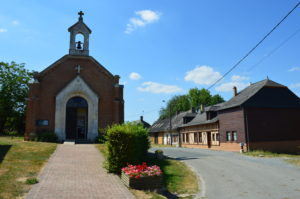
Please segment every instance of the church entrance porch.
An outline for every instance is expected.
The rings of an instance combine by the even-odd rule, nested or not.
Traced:
[[[66,139],[71,140],[86,140],[87,138],[88,117],[88,104],[86,100],[84,98],[80,97],[74,97],[70,99],[69,99],[66,105],[66,130],[65,128],[66,135]]]

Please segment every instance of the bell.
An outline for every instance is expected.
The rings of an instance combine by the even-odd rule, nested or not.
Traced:
[[[76,48],[78,49],[82,49],[81,44],[81,42],[79,40],[77,43],[77,47]]]

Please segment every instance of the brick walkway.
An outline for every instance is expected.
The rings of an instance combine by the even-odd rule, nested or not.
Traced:
[[[91,199],[105,198],[118,199],[134,198],[127,188],[123,185],[118,177],[107,173],[102,167],[103,157],[101,153],[97,150],[95,146],[90,144],[70,145],[62,144],[64,145],[59,145],[40,175],[38,184],[34,185],[26,197],[28,199]]]

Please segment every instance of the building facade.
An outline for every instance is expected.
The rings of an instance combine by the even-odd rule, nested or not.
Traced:
[[[42,71],[34,73],[34,82],[29,85],[28,106],[26,116],[26,121],[25,140],[35,136],[42,131],[50,131],[56,133],[60,141],[67,140],[86,140],[93,141],[98,135],[98,130],[106,127],[114,123],[123,123],[124,119],[123,85],[119,84],[119,76],[111,73],[89,54],[89,36],[92,32],[89,28],[83,21],[82,12],[80,12],[78,22],[69,28],[70,36],[70,43],[69,54],[64,56]],[[83,41],[78,40],[79,36],[83,36]]]
[[[252,84],[237,94],[236,88],[234,88],[234,96],[226,102],[204,108],[201,112],[197,114],[193,120],[179,127],[181,146],[186,147],[211,149],[231,151],[239,151],[242,145],[244,150],[266,150],[280,152],[300,152],[300,99],[291,91],[287,87],[273,81],[268,79]]]

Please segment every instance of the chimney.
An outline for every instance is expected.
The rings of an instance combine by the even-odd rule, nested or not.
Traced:
[[[191,109],[191,113],[195,113],[195,107],[192,107]]]
[[[200,108],[201,113],[204,112],[205,106],[204,108],[204,104],[202,104],[201,103]]]
[[[143,121],[143,116],[140,116],[140,121]]]
[[[237,87],[235,85],[233,88],[233,96],[237,96]]]

